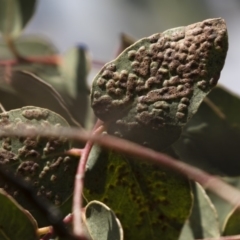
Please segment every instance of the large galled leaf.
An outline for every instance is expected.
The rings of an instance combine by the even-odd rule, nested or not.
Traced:
[[[11,239],[11,240],[20,239],[29,239],[34,240],[38,239],[37,232],[37,226],[36,222],[31,215],[16,202],[12,197],[7,194],[4,190],[0,189],[0,203],[1,207],[0,216],[0,239],[6,240]]]
[[[187,240],[210,238],[218,238],[220,235],[220,228],[219,224],[216,210],[214,206],[203,188],[197,183],[192,182],[192,185],[193,189],[194,201],[191,215],[190,216],[183,229],[179,240]]]
[[[108,205],[115,213],[123,225],[125,239],[131,240],[140,239],[163,239],[176,240],[180,234],[182,227],[190,212],[192,204],[192,199],[190,186],[187,179],[175,173],[166,171],[157,166],[149,164],[140,160],[134,160],[120,154],[110,151],[102,151],[95,145],[90,155],[87,167],[85,182],[85,188],[84,195],[88,201],[94,200],[98,200]]]
[[[75,171],[78,163],[77,159],[62,154],[70,148],[70,142],[60,137],[58,138],[43,138],[39,137],[35,138],[8,137],[6,136],[0,140],[0,163],[15,174],[22,178],[33,186],[36,194],[40,197],[44,197],[48,199],[57,206],[61,206],[71,196],[73,189]],[[5,128],[18,129],[24,130],[26,124],[31,125],[30,128],[34,128],[34,126],[55,126],[56,129],[60,126],[69,126],[67,122],[59,115],[49,110],[35,107],[25,107],[0,114],[0,125]],[[0,178],[0,188],[2,188],[15,198],[22,206],[30,211],[37,220],[42,219],[42,216],[17,188]],[[41,226],[42,222],[38,221]]]
[[[18,35],[33,15],[35,8],[36,0],[1,0],[0,3],[0,32],[4,35]]]
[[[86,226],[88,232],[91,237],[92,240],[123,240],[123,232],[121,224],[112,210],[106,205],[98,201],[90,201],[85,208],[84,216],[83,219]]]
[[[109,132],[122,137],[159,149],[165,148],[174,142],[180,135],[181,129],[197,110],[203,99],[216,84],[223,67],[228,47],[228,42],[226,26],[223,19],[210,19],[185,27],[181,27],[168,30],[162,33],[158,33],[150,37],[141,39],[127,49],[115,60],[105,65],[94,80],[91,93],[92,106],[97,117],[104,121]]]
[[[240,164],[239,160],[240,156],[239,148],[240,136],[240,116],[236,110],[236,109],[240,109],[240,98],[225,89],[221,87],[216,87],[209,95],[205,102],[202,103],[198,111],[185,127],[179,140],[174,144],[174,148],[182,160],[188,162],[206,170],[215,173],[233,176],[238,176],[240,172]]]

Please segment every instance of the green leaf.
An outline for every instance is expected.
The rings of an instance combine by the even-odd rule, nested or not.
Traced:
[[[72,114],[68,111],[68,107],[67,105],[59,93],[49,84],[40,78],[33,74],[25,71],[15,71],[12,73],[12,77],[10,81],[10,86],[16,91],[18,96],[24,100],[25,105],[32,105],[40,107],[46,108],[57,113],[66,119],[70,125],[75,126],[80,126],[78,122],[73,118]]]
[[[74,118],[84,126],[88,127],[92,121],[87,117],[93,112],[90,111],[89,90],[87,84],[87,75],[89,71],[89,59],[87,51],[84,47],[79,46],[72,49],[64,55],[60,55],[57,49],[48,41],[44,39],[31,36],[24,36],[15,40],[14,43],[18,53],[28,61],[23,61],[15,59],[13,55],[4,42],[0,44],[0,50],[1,54],[0,58],[2,63],[6,65],[1,67],[0,71],[3,74],[0,74],[1,81],[0,90],[7,92],[11,95],[13,90],[17,90],[13,93],[19,93],[18,89],[12,89],[9,85],[13,80],[8,73],[20,70],[30,72],[36,75],[49,85],[49,84],[61,95],[65,102],[69,111]],[[46,101],[49,105],[42,105],[41,103],[43,98],[36,97],[42,93],[44,96],[46,91],[42,92],[40,91],[36,94],[30,94],[35,96],[33,99],[37,104],[30,102],[30,105],[35,105],[48,108],[61,114],[58,110],[58,108],[55,109],[51,108],[51,101]],[[31,101],[29,94],[19,94],[24,98],[26,106],[26,98]],[[35,84],[31,81],[33,85],[40,85],[36,78],[37,83]],[[72,126],[73,124],[67,119]],[[62,115],[66,118],[66,115]]]
[[[112,210],[106,205],[98,201],[90,201],[85,208],[84,221],[86,225],[88,231],[90,235],[93,240],[123,240],[123,232],[122,227],[119,220],[117,218]]]
[[[181,234],[178,240],[195,240],[193,233],[188,220],[187,220],[184,225],[182,229]]]
[[[227,217],[224,224],[223,231],[223,236],[239,235],[240,233],[240,224],[239,226],[240,218],[240,213],[239,208],[235,208]]]
[[[89,125],[92,127],[92,123],[93,121],[89,119],[90,106],[89,95],[90,91],[87,82],[87,77],[90,70],[90,58],[86,47],[80,45],[72,48],[64,54],[63,59],[63,64],[60,65],[60,71],[63,78],[66,79],[67,87],[71,97],[71,105],[69,106],[70,110],[74,113],[79,122],[88,129],[91,129]]]
[[[31,18],[35,10],[36,0],[1,0],[0,3],[0,33],[1,31],[3,35],[14,35],[14,36],[18,35]]]
[[[191,210],[192,198],[189,183],[187,179],[175,173],[166,171],[159,167],[145,162],[134,160],[120,154],[115,153],[111,151],[102,151],[98,156],[99,147],[92,148],[92,151],[87,166],[84,195],[88,201],[94,200],[98,200],[108,205],[116,214],[123,226],[124,234],[126,239],[167,239],[172,240],[177,239],[180,233],[181,229]]]
[[[224,20],[220,19],[211,19],[184,27],[175,28],[140,40],[128,48],[115,60],[105,65],[94,80],[91,93],[92,106],[97,117],[105,122],[108,132],[157,149],[163,149],[167,147],[177,140],[181,132],[181,129],[196,112],[203,99],[216,84],[223,67],[228,47],[228,42],[226,26]]]
[[[87,84],[87,76],[89,72],[90,68],[90,61],[87,50],[85,47],[80,45],[70,49],[70,50],[66,52],[63,59],[64,63],[61,65],[61,69],[60,69],[64,78],[69,80],[68,81],[69,89],[71,89],[72,94],[70,94],[76,98],[79,91],[80,92],[89,92],[89,90]]]
[[[32,239],[30,240],[38,239],[37,232],[37,224],[33,217],[15,201],[12,197],[7,194],[4,190],[0,189],[0,202],[1,206],[0,221],[0,239],[9,239],[13,240],[26,239]]]
[[[71,95],[71,93],[67,86],[66,80],[61,77],[60,66],[61,58],[58,51],[52,43],[45,39],[37,37],[31,36],[24,36],[19,38],[18,38],[13,42],[16,49],[20,56],[26,58],[31,61],[17,61],[5,42],[1,42],[0,46],[0,50],[1,54],[0,59],[4,62],[9,62],[10,70],[24,70],[29,71],[35,74],[43,79],[48,83],[54,87],[62,96],[66,96]],[[48,63],[43,61],[50,58],[55,59],[54,63]]]
[[[39,137],[33,138],[6,137],[0,139],[0,163],[15,174],[21,177],[33,186],[36,194],[40,197],[45,197],[58,207],[64,204],[72,194],[74,182],[74,178],[78,162],[77,158],[70,157],[62,154],[71,148],[70,142],[60,137],[58,138],[43,138]],[[26,124],[31,124],[30,128],[34,128],[34,126],[52,126],[56,128],[60,126],[69,126],[67,122],[59,115],[49,110],[35,107],[25,107],[0,114],[0,125],[14,129],[21,129],[23,132]],[[40,226],[45,225],[46,221],[45,217],[39,212],[34,207],[17,188],[0,178],[0,187],[7,191],[12,196],[25,208],[31,212],[38,221]]]
[[[14,45],[21,56],[26,57],[33,56],[31,57],[49,56],[53,55],[58,53],[58,52],[55,46],[48,40],[44,38],[28,35],[24,35],[14,39]],[[1,54],[0,59],[3,60],[11,60],[15,57],[9,49],[6,44],[2,39],[0,42],[0,50]]]
[[[218,216],[220,224],[220,229],[224,229],[229,215],[230,215],[230,213],[234,211],[234,207],[229,203],[224,200],[218,196],[212,193],[213,192],[208,192],[208,196],[209,196],[217,211]],[[229,177],[221,179],[223,180],[228,184],[233,186],[235,188],[239,189],[240,187],[240,177]]]
[[[188,124],[186,126],[178,142],[174,143],[174,148],[182,160],[195,165],[210,172],[232,176],[237,176],[240,172],[240,165],[239,161],[240,155],[239,151],[240,131],[240,117],[236,109],[240,109],[240,98],[221,87],[216,87],[208,96],[208,100],[202,103],[198,111]]]
[[[194,200],[192,212],[189,219],[186,224],[189,227],[186,227],[186,225],[181,234],[181,236],[180,240],[185,240],[186,234],[190,233],[189,232],[189,228],[192,232],[193,239],[216,238],[220,236],[220,228],[219,224],[216,210],[214,206],[203,188],[197,183],[192,183],[194,198]]]

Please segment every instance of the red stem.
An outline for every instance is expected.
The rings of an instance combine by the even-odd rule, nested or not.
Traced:
[[[84,185],[85,170],[87,161],[92,147],[93,146],[93,142],[92,141],[88,141],[82,151],[76,175],[75,176],[75,181],[73,199],[73,211],[72,209],[73,215],[73,231],[75,236],[79,238],[83,238],[84,234],[82,226],[82,196]],[[99,119],[94,127],[92,134],[95,135],[103,132],[103,128],[102,123]]]
[[[21,63],[21,61],[24,63],[37,63],[51,65],[60,65],[58,64],[62,63],[62,57],[59,55],[53,55],[49,56],[39,56],[25,57],[21,60],[18,59],[4,60],[0,60],[0,66],[12,65],[16,65]]]

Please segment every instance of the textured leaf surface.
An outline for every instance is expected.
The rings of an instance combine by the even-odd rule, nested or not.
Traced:
[[[133,160],[119,154],[112,152],[103,152],[98,156],[99,147],[96,147],[92,150],[97,152],[90,154],[85,181],[85,190],[84,195],[89,200],[98,200],[108,205],[116,214],[123,226],[125,239],[166,239],[173,240],[178,238],[182,227],[190,212],[192,203],[192,199],[191,192],[188,180],[174,173],[168,172],[160,168],[141,161]]]
[[[227,217],[225,222],[223,230],[223,234],[224,236],[239,235],[240,233],[240,224],[239,226],[240,218],[240,213],[239,209],[234,209]]]
[[[12,35],[16,35],[20,33],[24,26],[25,26],[32,16],[34,12],[35,8],[36,0],[1,0],[0,3],[0,32],[7,35],[11,34]]]
[[[94,80],[92,88],[92,106],[96,115],[105,122],[109,132],[152,147],[162,149],[173,143],[180,135],[181,129],[197,110],[201,102],[206,95],[216,84],[225,61],[228,45],[226,26],[224,20],[220,19],[210,19],[202,22],[183,27],[168,30],[140,40],[125,50],[117,59],[105,65]]]
[[[11,240],[24,239],[29,239],[34,240],[38,239],[37,232],[37,226],[36,222],[31,215],[24,210],[14,199],[7,194],[4,190],[0,189],[0,202],[1,206],[0,219],[0,239],[6,240],[11,239]]]
[[[187,235],[190,240],[190,235],[194,236],[193,239],[216,238],[220,236],[220,228],[219,224],[216,210],[214,206],[203,188],[198,183],[194,183],[192,184],[193,188],[194,200],[192,212],[189,219],[187,223],[188,227],[186,225],[182,232],[180,240],[184,240]],[[192,233],[191,235],[189,232],[190,230]]]
[[[239,175],[240,164],[239,161],[240,155],[239,151],[240,133],[240,116],[236,109],[240,109],[240,98],[221,87],[217,87],[208,95],[208,99],[210,99],[210,105],[207,101],[202,103],[198,111],[184,129],[183,133],[178,141],[174,144],[174,148],[182,160],[188,162],[213,173],[223,174],[233,176]],[[214,103],[214,107],[210,106]]]
[[[61,206],[72,194],[73,188],[74,177],[77,165],[77,159],[67,156],[62,156],[62,153],[70,149],[70,144],[66,139],[58,138],[44,138],[38,137],[37,139],[27,138],[21,138],[15,137],[13,138],[5,137],[0,140],[0,163],[14,171],[17,176],[21,176],[24,180],[32,184],[35,189],[35,193],[40,197],[45,197],[57,206]],[[67,122],[57,114],[49,110],[35,107],[25,107],[0,114],[0,125],[8,128],[24,130],[24,124],[33,124],[29,127],[34,129],[34,125],[46,126],[68,126]],[[0,178],[0,187],[3,188],[18,201],[21,205],[27,209],[38,219],[38,214],[28,200],[24,198],[23,194],[17,189]]]
[[[109,207],[102,203],[98,201],[93,201],[89,203],[88,203],[85,209],[84,221],[87,227],[89,233],[93,240],[123,240],[123,234],[122,227],[119,221],[112,210]]]

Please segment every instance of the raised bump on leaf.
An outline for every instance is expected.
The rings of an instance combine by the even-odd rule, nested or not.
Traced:
[[[184,27],[181,27],[168,30],[162,33],[158,33],[138,41],[125,50],[117,59],[105,65],[95,78],[93,83],[91,96],[92,102],[92,106],[97,117],[105,122],[109,132],[119,136],[129,138],[138,142],[151,146],[157,141],[160,148],[166,147],[178,138],[182,128],[197,110],[198,107],[205,96],[217,83],[221,71],[223,67],[228,47],[228,42],[226,25],[223,19],[219,18],[215,19],[210,19]],[[163,138],[152,137],[153,133]]]

